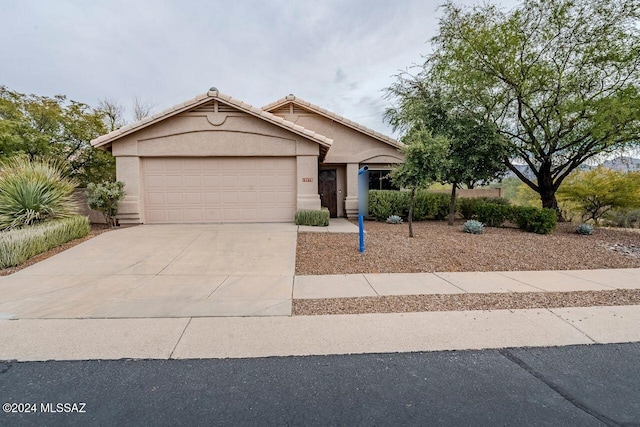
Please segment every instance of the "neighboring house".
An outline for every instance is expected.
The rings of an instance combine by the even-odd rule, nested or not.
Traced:
[[[355,216],[357,212],[357,170],[366,163],[372,171],[371,189],[387,185],[385,177],[391,166],[402,161],[401,143],[291,95],[260,109],[220,93],[213,87],[208,93],[100,137],[90,142],[95,146],[110,151],[116,159],[117,179],[125,183],[126,197],[120,205],[120,223],[286,222],[292,221],[296,210],[328,208],[333,216]]]

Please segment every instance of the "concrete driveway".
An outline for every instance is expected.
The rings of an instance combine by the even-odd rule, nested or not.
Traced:
[[[112,318],[157,317],[258,316],[290,315],[295,259],[297,227],[292,224],[213,224],[209,225],[148,225],[120,229],[103,234],[59,254],[9,276],[0,277],[0,318]]]

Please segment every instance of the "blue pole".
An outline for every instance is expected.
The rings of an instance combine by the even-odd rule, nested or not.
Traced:
[[[361,253],[365,251],[364,232],[364,223],[363,218],[365,217],[361,214],[358,215],[359,231],[359,252]]]

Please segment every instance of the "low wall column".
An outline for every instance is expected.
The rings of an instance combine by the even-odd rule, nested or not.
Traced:
[[[119,211],[117,217],[121,224],[138,224],[142,222],[141,189],[141,162],[139,157],[135,156],[118,156],[116,159],[117,180],[124,183],[125,198],[119,204]]]
[[[358,175],[359,163],[348,163],[346,169],[346,179],[347,195],[345,201],[345,213],[348,218],[358,218]]]
[[[296,210],[318,210],[322,207],[318,191],[318,159],[317,155],[303,156],[299,154],[296,158],[297,199]]]

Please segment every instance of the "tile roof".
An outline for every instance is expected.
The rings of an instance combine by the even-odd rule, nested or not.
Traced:
[[[151,125],[216,99],[224,104],[229,105],[247,113],[295,133],[316,142],[326,148],[331,147],[333,140],[268,112],[221,93],[216,88],[212,88],[205,94],[199,95],[192,99],[128,125],[101,136],[91,141],[91,144],[95,147],[103,146],[113,142],[118,139],[134,132],[138,131]]]
[[[291,94],[263,107],[262,110],[268,111],[272,111],[289,103],[293,103],[301,107],[340,123],[355,130],[398,148],[404,147],[403,143],[348,119],[302,99]]]

